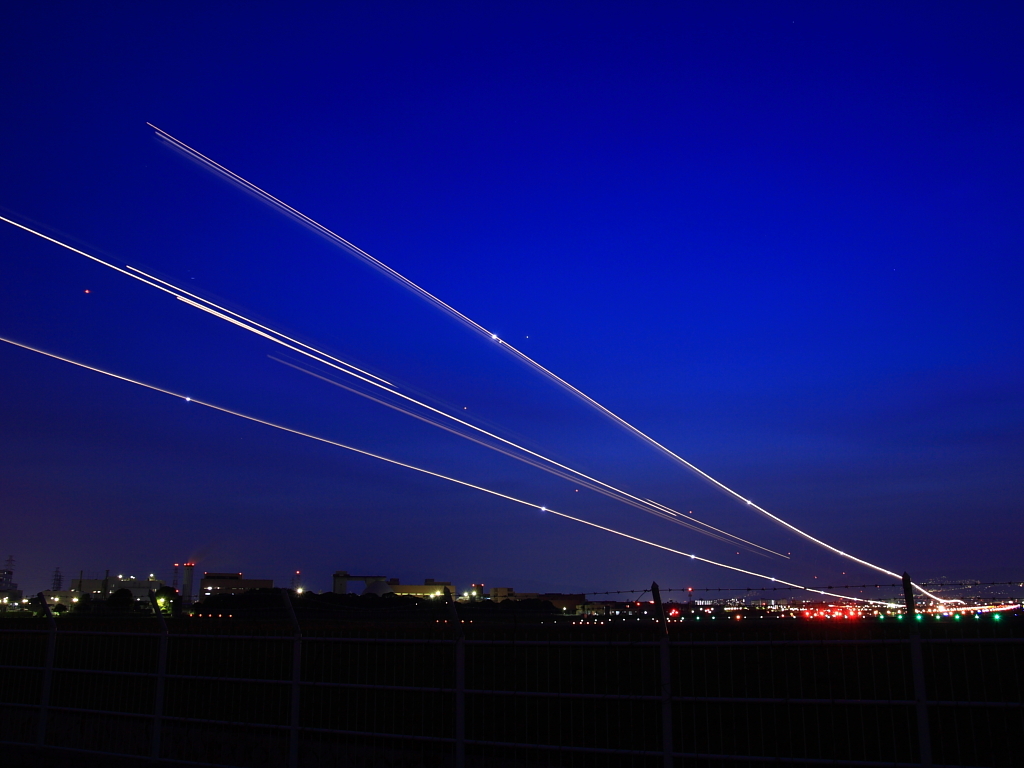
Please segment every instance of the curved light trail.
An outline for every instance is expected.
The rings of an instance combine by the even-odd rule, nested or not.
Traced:
[[[793,533],[843,558],[900,580],[901,575],[845,552],[815,537],[756,504],[675,453],[527,355],[501,339],[495,334],[377,259],[314,220],[152,124],[147,122],[159,137],[184,154],[240,186],[244,189],[380,271],[415,294],[483,336],[494,341],[527,366],[577,397],[625,430],[708,482],[727,495],[739,501]],[[940,599],[919,585],[912,584],[918,591],[934,600]]]
[[[643,544],[714,566],[816,594],[859,602],[897,607],[896,603],[852,597],[808,587],[749,570],[715,561],[665,546],[540,505],[472,483],[325,438],[268,421],[108,371],[9,339],[0,337],[1,342],[128,383],[252,422],[349,451],[364,456],[475,490],[625,538]]]

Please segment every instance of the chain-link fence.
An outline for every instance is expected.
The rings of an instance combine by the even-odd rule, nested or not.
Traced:
[[[280,768],[335,766],[628,766],[845,765],[1024,766],[1024,626],[1011,620],[938,621],[909,627],[902,623],[859,621],[836,623],[778,620],[671,625],[668,635],[659,623],[627,629],[557,623],[473,624],[437,618],[379,624],[296,620],[291,612],[280,620],[203,619],[7,620],[0,622],[0,744],[34,746],[74,756],[90,753],[213,766]]]

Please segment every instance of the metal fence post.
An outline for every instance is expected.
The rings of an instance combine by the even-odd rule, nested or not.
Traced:
[[[159,760],[161,751],[162,722],[169,636],[168,628],[161,611],[154,592],[150,589],[149,594],[150,602],[159,623],[160,630],[156,687],[154,698],[153,723],[151,742],[151,757],[155,760]]]
[[[38,747],[44,747],[46,742],[47,720],[51,694],[57,628],[55,620],[44,595],[41,591],[38,596],[42,604],[48,624],[48,635],[46,656],[41,690],[36,742]]]
[[[656,606],[656,615],[661,623],[663,630],[660,642],[660,661],[659,665],[660,675],[659,685],[661,698],[661,721],[663,764],[664,768],[673,768],[673,746],[672,688],[669,632],[667,619],[660,593],[659,587],[656,582],[652,582],[651,590]]]
[[[454,762],[455,768],[464,768],[465,762],[465,643],[463,627],[456,606],[449,589],[445,586],[444,593],[448,606],[449,620],[454,623],[455,639],[455,700],[454,704],[455,730],[455,749]]]
[[[300,695],[301,671],[302,632],[288,590],[282,589],[281,594],[286,606],[294,631],[291,694],[290,730],[289,755],[289,768],[298,768],[299,758]]]
[[[920,765],[925,766],[932,766],[932,761],[929,719],[921,637],[916,618],[916,611],[911,578],[905,571],[902,577],[907,614],[911,622],[909,644],[911,667],[913,681],[920,759]]]

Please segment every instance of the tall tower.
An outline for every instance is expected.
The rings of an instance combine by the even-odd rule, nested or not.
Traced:
[[[14,588],[13,577],[15,562],[13,555],[12,555],[7,558],[4,569],[0,570],[0,591],[6,591]]]
[[[62,589],[63,577],[59,567],[56,567],[52,579],[52,591],[61,591]]]
[[[193,586],[194,562],[186,562],[184,565],[184,575],[182,589],[182,601],[183,605],[191,605],[193,601]]]

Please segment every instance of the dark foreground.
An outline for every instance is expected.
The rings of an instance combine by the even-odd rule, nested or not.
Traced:
[[[626,628],[532,622],[447,623],[440,613],[379,621],[372,616],[347,618],[175,619],[162,626],[152,617],[84,621],[76,619],[0,621],[0,760],[4,766],[70,766],[199,765],[262,768],[349,766],[518,767],[532,766],[686,766],[843,765],[1024,766],[1024,619],[1013,617],[914,622],[814,622],[773,620],[674,624],[667,638],[659,624]]]

